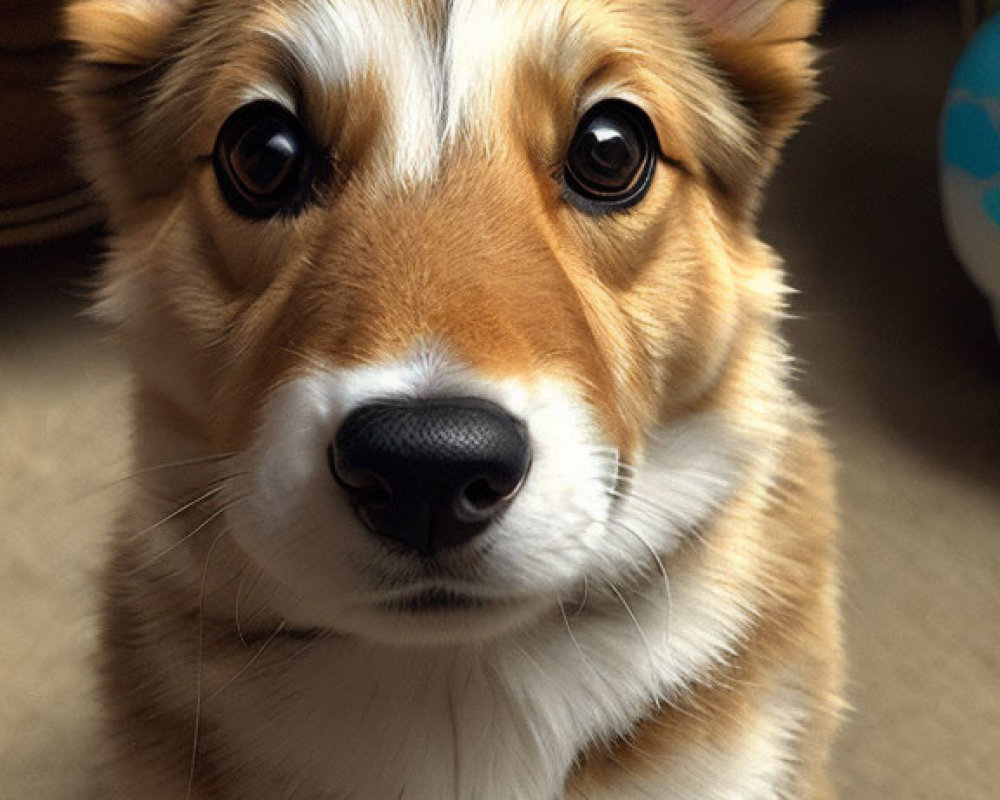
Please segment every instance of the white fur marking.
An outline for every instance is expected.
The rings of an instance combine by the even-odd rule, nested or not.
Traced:
[[[487,381],[425,347],[400,363],[338,371],[297,380],[278,391],[266,409],[256,445],[239,459],[249,478],[236,491],[250,491],[254,498],[233,512],[233,531],[243,548],[275,578],[300,593],[298,605],[274,609],[296,627],[314,625],[361,634],[320,644],[290,661],[284,655],[278,685],[266,653],[255,670],[227,689],[229,727],[248,760],[248,781],[257,769],[292,774],[305,793],[330,791],[367,798],[498,798],[550,800],[561,795],[566,774],[579,753],[595,741],[614,739],[650,710],[657,698],[672,698],[726,657],[748,623],[750,613],[704,576],[671,575],[671,608],[648,548],[667,555],[683,535],[731,491],[735,473],[722,429],[707,418],[685,423],[651,440],[635,478],[636,491],[655,491],[663,514],[627,501],[620,512],[642,537],[629,536],[609,521],[611,473],[595,430],[569,387],[553,382]],[[463,627],[463,620],[388,619],[370,606],[383,580],[418,580],[410,559],[389,554],[351,517],[328,473],[324,451],[341,420],[356,406],[373,398],[471,395],[492,399],[528,422],[536,457],[528,481],[486,549],[450,561],[453,573],[475,564],[475,592],[535,597],[525,609],[483,612]],[[584,579],[590,588],[578,612],[566,616],[559,607],[566,599],[577,604]]]
[[[320,95],[352,84],[368,74],[378,79],[385,91],[389,110],[383,146],[388,149],[395,179],[407,183],[431,180],[437,175],[443,150],[472,132],[489,148],[500,145],[496,134],[496,104],[507,98],[506,89],[515,64],[530,53],[558,62],[574,53],[571,44],[574,29],[562,3],[533,4],[495,0],[454,0],[439,32],[419,16],[419,9],[402,2],[371,3],[355,0],[333,3],[310,0],[295,10],[291,27],[281,15],[264,19],[260,32],[277,40],[301,64],[305,79],[320,86]],[[565,65],[556,63],[551,66],[557,72],[573,72]]]
[[[294,54],[305,71],[305,78],[318,84],[322,93],[353,85],[369,74],[378,79],[386,91],[389,115],[386,134],[395,174],[403,182],[426,180],[435,174],[440,156],[440,137],[441,99],[440,70],[431,31],[417,19],[417,9],[404,3],[371,3],[364,0],[342,0],[335,3],[310,0],[294,10],[295,28],[268,24],[262,32],[277,39],[285,49]]]

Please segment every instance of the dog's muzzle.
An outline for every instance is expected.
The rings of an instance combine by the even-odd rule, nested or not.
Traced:
[[[484,530],[508,507],[523,485],[531,463],[531,449],[526,425],[497,404],[477,398],[447,398],[408,401],[380,400],[357,408],[344,420],[328,452],[330,466],[337,483],[343,488],[360,520],[370,530],[424,556],[465,543]]]

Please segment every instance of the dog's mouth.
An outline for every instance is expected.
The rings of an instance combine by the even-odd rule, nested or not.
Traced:
[[[434,586],[377,600],[369,606],[381,613],[397,616],[427,617],[466,614],[478,612],[494,612],[509,606],[517,606],[517,600],[497,597],[486,597],[438,586]],[[306,643],[327,638],[334,638],[342,634],[331,629],[320,627],[306,627],[298,628],[287,625],[281,625],[276,629],[241,631],[241,641],[248,647],[273,643],[277,641]]]
[[[509,602],[501,599],[476,596],[440,587],[427,588],[413,594],[381,601],[376,605],[379,610],[393,613],[420,614],[457,612],[495,609]]]
[[[291,643],[300,642],[305,644],[324,638],[331,638],[337,636],[334,632],[320,627],[307,628],[292,628],[282,624],[276,629],[265,630],[267,629],[241,631],[239,637],[244,646],[250,648],[260,646],[268,646],[278,641]]]

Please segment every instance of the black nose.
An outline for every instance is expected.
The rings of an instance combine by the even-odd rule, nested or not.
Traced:
[[[347,493],[358,516],[369,529],[426,555],[463,543],[481,531],[508,506],[522,485],[532,460],[526,426],[498,405],[474,397],[408,401],[381,401],[359,407],[344,420],[328,453],[334,477]]]

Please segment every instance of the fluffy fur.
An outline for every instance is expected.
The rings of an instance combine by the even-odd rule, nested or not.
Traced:
[[[238,0],[78,0],[68,9],[69,35],[80,47],[66,90],[78,123],[84,164],[107,203],[114,233],[98,310],[119,330],[134,365],[137,490],[125,511],[108,571],[102,655],[109,738],[108,797],[173,798],[416,798],[820,800],[830,797],[826,756],[838,711],[839,654],[829,466],[810,413],[789,388],[790,361],[778,332],[784,293],[778,259],[756,238],[753,216],[781,144],[812,101],[809,37],[819,12],[812,0],[452,0]],[[510,511],[473,544],[422,561],[388,549],[355,520],[329,475],[324,453],[341,420],[366,399],[456,395],[490,398],[527,423],[536,460]],[[336,167],[329,185],[297,217],[248,222],[226,207],[208,158],[222,120],[243,103],[264,97],[287,105],[330,153]],[[576,122],[593,102],[624,97],[648,112],[665,156],[646,199],[626,213],[590,217],[564,200],[557,175]],[[460,591],[476,600],[462,610],[405,610],[396,602],[425,589]]]

